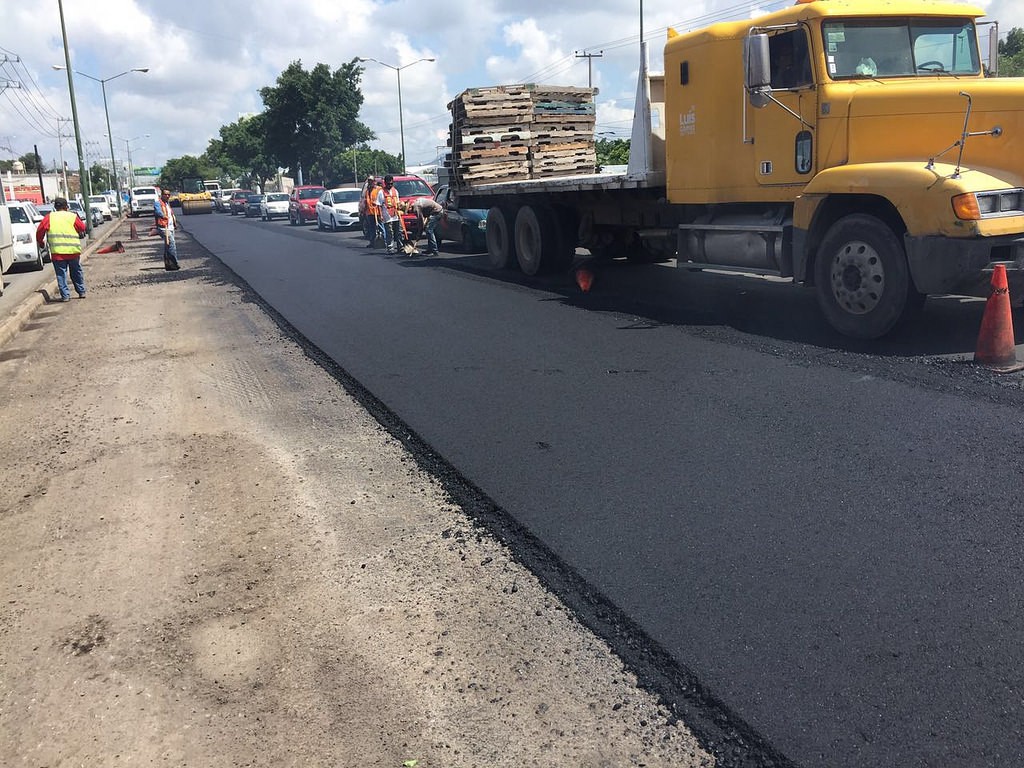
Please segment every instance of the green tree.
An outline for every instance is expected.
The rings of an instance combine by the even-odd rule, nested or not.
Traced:
[[[295,177],[302,168],[304,180],[325,179],[343,176],[339,156],[352,147],[375,138],[374,133],[357,119],[363,100],[359,85],[363,70],[354,59],[333,71],[322,62],[307,72],[299,61],[292,62],[278,77],[275,85],[262,88],[260,94],[265,106],[265,131],[268,154],[276,158]]]
[[[999,76],[1016,77],[1024,76],[1024,29],[1015,26],[1007,34],[1005,40],[1001,40],[998,45],[999,65]]]
[[[182,180],[189,178],[209,179],[218,178],[217,173],[218,169],[200,157],[186,155],[179,158],[173,158],[166,161],[163,166],[157,186],[183,192]]]
[[[332,166],[334,173],[328,177],[327,181],[333,186],[342,186],[361,185],[367,175],[382,176],[386,174],[400,174],[403,170],[400,156],[390,154],[380,150],[370,149],[364,144],[342,152],[335,157]]]
[[[626,139],[598,139],[595,145],[598,166],[613,165],[623,165],[628,164],[630,141]]]
[[[257,115],[244,117],[235,122],[220,129],[220,153],[225,160],[241,171],[237,175],[239,182],[248,188],[263,188],[266,182],[276,176],[279,163],[269,145],[267,134],[265,112]]]
[[[88,170],[92,190],[94,194],[98,194],[105,190],[114,188],[112,176],[109,169],[95,162]]]

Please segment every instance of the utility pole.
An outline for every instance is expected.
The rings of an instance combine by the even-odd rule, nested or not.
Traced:
[[[64,196],[69,198],[69,189],[67,177],[67,170],[63,155],[63,136],[61,132],[61,122],[71,122],[70,118],[57,118],[57,126],[59,153],[61,168],[61,172],[63,176],[64,188]]]
[[[86,172],[82,146],[81,135],[74,92],[70,54],[67,38],[66,27],[62,0],[58,0],[58,7],[61,24],[63,43],[68,79],[70,99],[72,111],[72,119],[75,131],[81,185]],[[83,205],[86,215],[87,236],[92,239],[93,232],[90,205],[86,194],[83,199]]]
[[[592,88],[592,59],[603,57],[603,49],[597,53],[587,53],[586,51],[582,52],[576,51],[574,55],[578,58],[587,58],[588,62],[588,88]]]
[[[38,152],[38,147],[34,143],[33,147],[37,168],[37,172],[40,188],[40,199],[41,203],[45,201],[41,159]]]

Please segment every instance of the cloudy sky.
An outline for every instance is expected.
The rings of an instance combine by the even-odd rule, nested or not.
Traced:
[[[666,26],[685,31],[717,20],[736,19],[789,5],[790,0],[769,0],[756,4],[717,0],[684,3],[673,0],[324,0],[301,3],[294,0],[63,0],[72,69],[106,80],[138,67],[149,73],[132,72],[106,83],[107,99],[116,160],[122,166],[130,149],[134,166],[160,166],[167,158],[201,154],[221,126],[263,109],[258,90],[273,83],[287,64],[298,59],[307,70],[322,62],[334,69],[355,57],[371,57],[401,70],[405,144],[410,166],[433,161],[447,137],[447,103],[465,88],[505,83],[533,82],[585,86],[590,76],[599,89],[597,130],[605,136],[627,136],[632,113],[643,7],[643,37],[650,45],[652,70],[658,70]],[[72,117],[66,73],[52,68],[65,62],[57,0],[0,0],[0,95],[0,159],[17,157],[37,147],[47,166],[62,154],[72,168],[78,164],[71,122],[60,123],[64,141],[58,142],[58,118]],[[367,61],[362,86],[365,98],[360,117],[378,136],[373,146],[398,155],[400,148],[397,72]],[[75,75],[75,98],[87,164],[110,162],[100,83]],[[1024,23],[1024,1],[986,0],[977,3],[1000,22],[1000,34]]]

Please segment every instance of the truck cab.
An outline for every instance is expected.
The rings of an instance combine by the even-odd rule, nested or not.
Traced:
[[[679,262],[782,275],[816,287],[821,307],[830,323],[847,335],[869,338],[885,334],[928,294],[985,295],[992,264],[1006,263],[1021,295],[1024,258],[1024,82],[986,77],[980,57],[976,21],[985,12],[972,6],[911,0],[895,3],[810,0],[754,20],[724,23],[679,36],[670,30],[665,49],[666,89],[666,180],[668,202],[690,207],[692,217],[679,225]]]

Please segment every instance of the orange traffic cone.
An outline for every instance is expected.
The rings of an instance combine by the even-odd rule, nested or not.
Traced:
[[[991,281],[992,291],[986,305],[978,338],[974,361],[996,372],[1010,372],[1023,369],[1024,365],[1017,362],[1015,348],[1015,341],[1005,264],[996,264]]]
[[[581,291],[585,293],[590,291],[594,277],[593,273],[588,268],[579,268],[575,274],[576,282]]]
[[[100,254],[111,253],[123,253],[125,250],[121,241],[116,241],[115,243],[109,246],[97,250],[96,253]]]
[[[131,221],[130,226],[130,240],[137,240],[139,239],[135,223]]]

